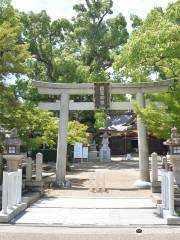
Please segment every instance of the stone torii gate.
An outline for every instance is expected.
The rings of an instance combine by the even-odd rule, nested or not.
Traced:
[[[69,101],[70,95],[95,95],[95,83],[54,83],[38,81],[33,81],[33,85],[37,87],[39,94],[56,95],[60,96],[60,101],[52,102],[40,103],[39,106],[41,109],[52,110],[56,110],[60,111],[60,122],[58,134],[57,154],[56,171],[56,179],[58,182],[65,181],[66,169],[67,140],[68,122],[69,114],[69,110],[96,110],[95,102],[77,102]],[[136,100],[140,107],[145,107],[145,99],[144,94],[149,93],[162,92],[167,90],[171,85],[175,84],[176,80],[165,80],[163,81],[147,83],[132,83],[126,84],[114,83],[110,83],[109,87],[111,94],[129,94],[136,95]],[[140,177],[137,186],[141,187],[145,187],[149,186],[150,182],[149,164],[148,147],[146,134],[146,130],[144,125],[138,117],[137,119],[138,140],[139,156],[139,161]],[[109,109],[112,110],[123,110],[132,109],[132,106],[130,102],[110,102]]]

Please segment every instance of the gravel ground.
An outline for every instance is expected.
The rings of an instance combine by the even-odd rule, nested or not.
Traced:
[[[62,189],[58,190],[54,189],[46,188],[45,193],[48,196],[66,196],[73,197],[77,196],[88,197],[143,197],[148,197],[151,195],[151,191],[147,189],[145,190],[141,189],[137,189],[133,184],[138,180],[139,174],[139,170],[138,161],[136,160],[126,161],[128,160],[119,161],[115,160],[108,163],[103,163],[96,161],[92,162],[76,163],[70,165],[71,171],[67,172],[66,179],[67,180],[71,181],[72,185],[71,189]],[[105,171],[105,180],[106,192],[91,192],[89,189],[89,178],[92,173],[97,170]],[[51,180],[54,178],[53,176]]]

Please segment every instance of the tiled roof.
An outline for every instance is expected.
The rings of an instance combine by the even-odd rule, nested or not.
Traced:
[[[134,123],[134,121],[136,118],[136,117],[135,113],[131,112],[127,112],[127,113],[121,115],[115,116],[111,116],[108,124],[108,129],[110,130],[125,131],[129,129],[133,129],[137,128],[136,123]]]

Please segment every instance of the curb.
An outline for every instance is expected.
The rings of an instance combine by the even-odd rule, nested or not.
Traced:
[[[8,209],[8,213],[6,214],[2,214],[2,210],[0,213],[0,223],[7,223],[9,222],[15,217],[22,212],[41,197],[41,193],[39,192],[30,192],[26,194],[22,197],[22,203],[15,206],[11,209]]]

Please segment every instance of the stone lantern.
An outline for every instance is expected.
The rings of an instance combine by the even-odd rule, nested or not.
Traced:
[[[169,154],[167,155],[167,159],[169,159],[173,166],[174,178],[175,176],[176,183],[179,187],[180,185],[180,137],[177,131],[177,127],[176,129],[175,127],[171,129],[171,138],[167,140],[164,144],[165,145],[169,146]]]
[[[20,146],[22,145],[22,141],[20,139],[17,134],[17,130],[18,129],[14,128],[11,130],[10,137],[6,138],[5,142],[6,146],[6,151],[4,156],[7,161],[8,171],[16,171],[18,169],[18,165],[21,164],[24,157],[24,155],[20,154]]]
[[[107,115],[106,119],[106,123],[105,123],[106,125],[104,134],[102,136],[102,148],[101,146],[100,151],[99,158],[100,156],[100,161],[105,162],[110,162],[111,160],[111,151],[109,147],[109,138],[110,136],[108,134],[108,127],[111,119],[110,116]]]
[[[100,161],[103,162],[110,162],[111,160],[111,152],[109,146],[109,136],[106,130],[102,136],[102,147],[100,149]]]

